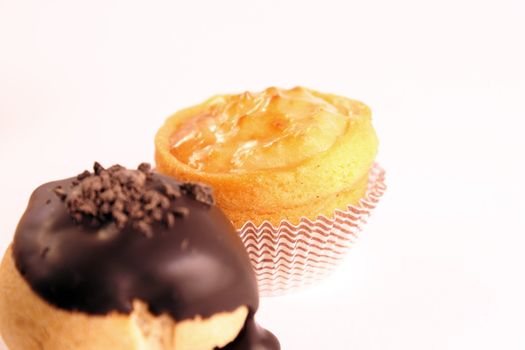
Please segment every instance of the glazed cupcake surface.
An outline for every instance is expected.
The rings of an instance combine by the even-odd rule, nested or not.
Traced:
[[[350,204],[357,204],[367,190],[368,174],[377,151],[377,138],[371,123],[371,114],[369,108],[361,102],[332,94],[326,94],[300,87],[287,90],[272,87],[258,93],[247,92],[237,95],[224,95],[216,96],[199,105],[182,110],[170,117],[159,131],[155,139],[157,168],[160,172],[183,179],[207,183],[213,187],[218,206],[224,211],[238,229],[248,222],[258,225],[266,221],[276,225],[285,220],[296,225],[302,217],[315,219],[319,215],[331,216],[336,208],[343,209]]]

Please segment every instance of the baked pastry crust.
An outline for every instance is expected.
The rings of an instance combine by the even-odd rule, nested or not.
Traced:
[[[298,91],[311,94],[326,101],[348,118],[347,126],[328,148],[302,159],[300,147],[293,147],[288,150],[301,159],[299,162],[273,168],[251,169],[243,169],[231,172],[211,172],[196,168],[179,159],[173,151],[173,135],[188,121],[204,113],[210,113],[210,109],[219,99],[227,100],[237,95],[216,96],[199,105],[184,109],[168,118],[155,137],[157,171],[187,181],[205,182],[213,187],[217,205],[226,213],[237,229],[241,228],[248,220],[259,226],[265,220],[277,226],[283,219],[295,224],[304,216],[314,220],[319,214],[331,216],[335,209],[345,209],[349,205],[357,204],[366,191],[368,174],[376,154],[378,141],[371,123],[371,113],[369,108],[361,102],[330,94],[324,94],[303,88],[296,88],[289,90],[270,88],[262,93],[267,93],[271,89],[278,92]]]
[[[106,315],[90,315],[80,312],[62,310],[50,304],[34,293],[15,267],[11,247],[5,253],[0,269],[0,328],[4,339],[10,350],[98,350],[102,349],[123,350],[211,350],[217,346],[222,347],[235,339],[244,325],[248,314],[248,307],[241,306],[233,311],[218,313],[207,319],[197,318],[176,322],[166,315],[154,316],[148,312],[147,305],[139,301],[134,301],[134,311],[129,315],[113,312]]]

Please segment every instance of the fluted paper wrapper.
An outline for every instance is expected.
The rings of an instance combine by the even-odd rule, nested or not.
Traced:
[[[257,226],[251,222],[246,222],[238,232],[247,250],[257,277],[261,296],[273,296],[283,294],[311,284],[320,280],[332,272],[340,263],[351,247],[386,188],[384,181],[385,172],[378,164],[374,164],[369,173],[368,189],[358,205],[349,205],[346,210],[336,209],[331,218],[321,215],[314,220],[303,217],[296,226],[283,219],[277,228],[267,221]]]

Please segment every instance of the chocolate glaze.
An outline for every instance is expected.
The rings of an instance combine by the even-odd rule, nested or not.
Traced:
[[[25,213],[17,228],[13,245],[13,253],[16,266],[33,290],[44,299],[62,309],[79,311],[91,314],[106,314],[112,311],[127,313],[132,312],[132,300],[138,299],[147,303],[152,314],[168,313],[176,320],[188,319],[199,315],[205,318],[219,312],[232,311],[242,305],[247,305],[250,310],[250,315],[236,345],[230,345],[225,349],[250,349],[258,340],[262,345],[269,334],[259,331],[253,322],[253,315],[258,307],[258,294],[256,281],[245,249],[233,226],[218,208],[200,202],[186,194],[175,200],[175,206],[189,208],[189,214],[183,218],[178,218],[172,228],[157,222],[153,227],[155,234],[148,237],[129,225],[119,230],[113,221],[94,227],[85,223],[76,223],[68,213],[64,204],[52,191],[59,185],[66,189],[72,187],[76,177],[39,186],[32,195]],[[170,178],[155,173],[146,186],[158,187],[164,181],[176,186],[181,184]],[[276,340],[272,346],[263,349],[280,349]]]
[[[224,347],[223,350],[244,350],[248,349],[253,350],[280,350],[280,345],[276,337],[270,332],[262,328],[254,321],[253,314],[250,314],[243,329],[240,333],[236,340]]]

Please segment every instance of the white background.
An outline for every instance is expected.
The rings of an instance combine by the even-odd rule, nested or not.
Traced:
[[[259,90],[272,85],[287,87],[302,85],[363,100],[371,106],[381,142],[379,160],[387,170],[388,191],[343,266],[323,284],[289,296],[262,300],[258,321],[278,335],[284,350],[317,349],[383,350],[388,349],[525,349],[525,222],[524,122],[525,116],[525,4],[522,0],[478,1],[268,1],[40,1],[0,0],[0,249],[6,249],[32,190],[39,184],[79,173],[97,160],[107,165],[119,162],[130,167],[153,159],[153,136],[165,118],[173,112],[218,93]]]

